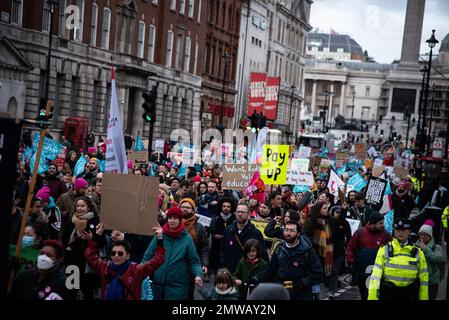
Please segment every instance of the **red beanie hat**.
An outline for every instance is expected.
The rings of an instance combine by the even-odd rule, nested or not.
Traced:
[[[85,189],[87,189],[89,185],[87,181],[83,178],[77,178],[75,181],[74,186],[74,190]]]
[[[179,207],[175,206],[173,207],[171,207],[166,213],[168,219],[171,216],[175,216],[181,221],[182,221],[183,215],[182,211]]]
[[[48,203],[50,202],[51,191],[48,186],[44,186],[37,192],[36,197],[37,198]]]
[[[193,179],[194,182],[201,182],[202,180],[202,178],[198,175],[196,175]]]

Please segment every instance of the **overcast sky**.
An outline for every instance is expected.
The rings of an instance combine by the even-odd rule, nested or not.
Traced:
[[[322,31],[328,33],[331,28],[338,33],[349,35],[360,44],[363,50],[367,50],[370,56],[374,57],[377,62],[384,63],[390,63],[396,59],[400,59],[407,0],[314,0],[311,11],[310,23],[314,29],[318,27]],[[436,29],[436,37],[440,42],[449,31],[449,0],[428,0],[426,1],[420,54],[430,51],[425,42],[430,37],[432,29]],[[439,48],[439,43],[436,47],[437,52]]]

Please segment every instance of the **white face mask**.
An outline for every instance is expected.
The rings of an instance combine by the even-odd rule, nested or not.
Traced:
[[[37,259],[37,265],[38,269],[43,270],[48,270],[54,267],[55,263],[53,260],[46,255],[39,255]]]

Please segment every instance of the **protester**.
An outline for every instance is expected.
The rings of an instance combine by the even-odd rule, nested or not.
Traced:
[[[73,205],[77,198],[85,195],[88,187],[88,183],[85,179],[81,178],[77,178],[75,181],[73,190],[70,190],[60,196],[57,200],[56,206],[60,209],[62,220],[64,226],[73,208]]]
[[[423,224],[419,230],[419,239],[416,243],[416,246],[420,248],[423,252],[426,259],[429,277],[429,300],[436,300],[436,298],[438,293],[439,283],[443,280],[445,271],[445,261],[442,247],[435,243],[433,236],[432,227],[433,223],[430,219]]]
[[[36,267],[32,269],[21,272],[14,281],[10,296],[11,300],[26,300],[30,301],[47,300],[74,300],[76,296],[77,290],[68,288],[66,284],[67,277],[63,263],[64,246],[59,242],[54,240],[48,240],[44,242],[44,247],[40,249]]]
[[[262,258],[269,262],[267,251],[264,244],[263,234],[249,221],[249,208],[247,204],[239,204],[236,209],[236,220],[229,226],[225,230],[220,245],[220,266],[225,267],[233,273],[239,261],[244,255],[244,244],[250,239],[256,239],[261,243],[262,251]]]
[[[97,176],[97,175],[100,171],[99,165],[97,160],[98,159],[93,157],[89,159],[88,163],[87,163],[84,171],[77,176],[77,178],[81,178],[85,179],[88,183],[89,185],[93,185],[94,180]]]
[[[395,207],[394,214],[394,219],[404,218],[408,219],[412,210],[416,207],[416,205],[413,199],[409,193],[409,186],[407,182],[402,181],[399,184],[392,197],[392,202],[394,209]]]
[[[372,215],[375,211],[371,208],[365,204],[365,197],[364,193],[360,192],[357,192],[355,198],[355,206],[349,208],[348,212],[349,216],[349,218],[361,221],[361,225],[364,226],[366,225],[369,219],[370,215]]]
[[[124,240],[115,241],[112,245],[111,256],[111,261],[107,262],[99,258],[97,254],[100,238],[103,234],[104,226],[100,223],[95,230],[95,235],[100,236],[96,238],[92,232],[90,234],[94,240],[90,240],[87,248],[85,252],[85,258],[89,265],[101,278],[101,296],[103,300],[141,300],[142,282],[147,276],[152,276],[157,269],[164,263],[164,252],[162,233],[162,227],[154,227],[153,230],[156,234],[157,246],[154,257],[144,264],[138,264],[130,261],[130,255],[131,247],[128,241]]]
[[[385,224],[384,217],[379,213],[375,213],[371,215],[367,225],[363,228],[359,228],[353,235],[346,250],[346,260],[356,280],[362,300],[366,300],[368,297],[368,292],[366,282],[371,273],[369,266],[374,265],[377,253],[379,248],[392,240],[391,236],[385,231],[384,222]]]
[[[203,271],[201,267],[199,258],[196,252],[194,241],[188,233],[182,221],[183,214],[181,209],[177,207],[172,207],[167,212],[168,222],[162,227],[165,252],[165,262],[155,271],[153,278],[153,288],[154,300],[185,300],[189,298],[190,282],[189,274],[193,274],[195,283],[201,286],[203,278]],[[157,244],[157,239],[153,238],[142,259],[142,263],[145,263],[155,256]]]
[[[199,287],[199,292],[205,300],[238,300],[238,290],[231,274],[226,268],[222,268],[217,271],[215,277],[215,286],[208,291],[202,286]]]

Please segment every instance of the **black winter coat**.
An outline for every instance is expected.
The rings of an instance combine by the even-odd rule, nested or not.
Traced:
[[[262,254],[261,258],[268,262],[269,260],[262,233],[249,221],[242,231],[243,232],[238,233],[237,225],[237,221],[235,221],[229,226],[228,226],[224,232],[224,236],[220,245],[220,267],[226,267],[233,274],[238,263],[243,256],[243,249],[247,240],[252,239],[258,240],[261,244]]]

